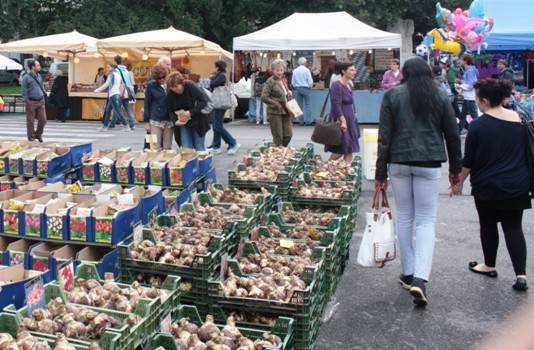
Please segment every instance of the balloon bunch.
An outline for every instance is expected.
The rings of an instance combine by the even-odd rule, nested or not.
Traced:
[[[421,45],[427,46],[430,50],[448,54],[460,55],[467,50],[479,53],[481,48],[487,48],[486,40],[493,26],[493,19],[485,17],[483,7],[480,0],[473,0],[468,10],[466,11],[459,8],[452,12],[445,8],[443,8],[439,2],[436,5],[436,19],[439,27],[428,32]]]

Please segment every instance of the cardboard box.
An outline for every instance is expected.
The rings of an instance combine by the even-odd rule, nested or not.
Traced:
[[[30,242],[23,239],[20,239],[15,241],[8,244],[7,249],[9,253],[9,261],[8,265],[11,266],[18,265],[22,265],[28,268],[28,257],[27,253],[30,248]]]
[[[85,154],[81,160],[82,164],[82,173],[81,171],[83,181],[94,182],[100,182],[99,165],[98,161],[106,155],[112,152],[111,148],[110,150],[98,150]]]
[[[70,152],[70,148],[65,148],[57,147],[50,150],[37,156],[35,162],[36,176],[43,178],[48,178],[57,176],[64,173],[70,169],[72,165],[71,161]]]
[[[43,224],[44,222],[43,238],[62,240],[68,240],[69,214],[70,209],[84,202],[95,202],[95,196],[74,194],[63,195],[59,194],[60,199],[54,203],[47,206],[44,215]]]
[[[29,267],[34,270],[43,272],[49,270],[49,266],[53,251],[61,247],[60,245],[50,243],[46,242],[35,243],[28,251],[29,255]]]
[[[93,212],[96,202],[92,201],[88,201],[79,204],[71,209],[69,212],[68,239],[74,241],[85,241],[89,242],[92,241],[93,235],[92,237],[91,225],[93,218]]]
[[[109,202],[101,204],[94,208],[92,215],[94,216],[94,242],[113,245],[117,244],[123,240],[128,236],[132,234],[134,225],[138,222],[139,216],[139,200],[132,195],[128,194],[114,198]]]
[[[26,212],[34,212],[39,209],[34,207],[37,205],[42,205],[55,196],[54,194],[41,193],[30,191],[11,190],[16,192],[6,191],[0,193],[0,199],[2,212],[3,230],[4,233],[24,235],[25,231],[26,218],[25,217]],[[34,219],[30,219],[31,224],[34,225]],[[31,230],[35,229],[32,225]],[[17,195],[14,197],[10,197],[13,195]]]
[[[15,238],[0,237],[0,265],[3,265],[8,266],[9,264],[9,253],[7,248],[10,243],[14,242],[17,239]]]
[[[198,176],[199,166],[198,157],[196,153],[189,151],[183,151],[175,157],[169,161],[168,165],[169,173],[169,186],[178,187],[186,187],[196,180]]]
[[[11,177],[7,175],[3,176],[0,176],[0,192],[2,191],[6,191],[10,189],[13,189],[14,185],[14,184]]]
[[[84,248],[78,252],[76,258],[76,262],[82,264],[93,264],[96,266],[100,276],[103,280],[105,272],[110,272],[117,276],[119,275],[118,266],[118,251],[115,249],[112,250],[100,247],[89,246]]]
[[[0,174],[10,174],[9,167],[9,156],[14,153],[19,152],[27,148],[30,142],[27,141],[5,141],[0,143]],[[18,171],[18,162],[17,167],[16,171]]]
[[[98,195],[110,193],[122,193],[122,187],[119,185],[115,184],[101,183],[102,184],[97,184],[89,186],[84,186],[80,192],[78,193],[81,194],[85,194]]]
[[[133,194],[135,199],[139,200],[139,212],[140,216],[139,217],[143,224],[147,224],[150,213],[154,210],[156,215],[161,214],[165,212],[165,204],[163,196],[163,191],[161,187],[150,185],[147,190],[143,187],[137,186],[125,190],[125,194]]]
[[[164,152],[159,152],[158,156],[151,160],[150,165],[150,183],[153,185],[168,186],[170,181],[169,182],[168,163],[178,154],[174,151],[162,151]]]
[[[16,178],[16,180],[15,184],[17,188],[21,190],[34,191],[38,190],[46,186],[47,184],[37,178],[32,178],[28,180],[24,180],[24,184],[21,184],[20,180],[19,179],[21,178]]]
[[[116,179],[117,183],[128,184],[133,184],[133,175],[131,165],[131,163],[142,155],[142,151],[133,151],[127,153],[123,155],[117,160],[116,165]]]
[[[38,155],[39,155],[50,150],[44,147],[37,147],[33,148],[29,148],[23,151],[13,154],[9,156],[10,162],[10,172],[13,174],[11,171],[11,160],[19,160],[19,167],[18,174],[26,176],[36,176],[36,165],[35,161]]]
[[[52,280],[50,273],[44,273],[37,271],[25,269],[23,265],[18,265],[16,266],[12,266],[2,270],[0,277],[0,281],[4,283],[0,291],[0,309],[4,309],[8,305],[13,304],[18,309],[24,306],[26,296],[25,289],[25,285],[32,279],[40,276],[44,283],[48,283]]]
[[[147,185],[151,184],[151,174],[149,165],[152,160],[159,156],[157,152],[144,152],[136,158],[131,162],[131,171],[133,178],[133,184],[140,185]]]
[[[125,154],[129,152],[131,148],[124,148],[115,150],[107,154],[103,157],[98,160],[98,165],[99,177],[101,182],[117,182],[116,175],[116,161]]]

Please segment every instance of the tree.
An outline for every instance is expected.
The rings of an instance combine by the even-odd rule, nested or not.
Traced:
[[[428,0],[282,0],[264,1],[242,0],[146,0],[2,0],[0,4],[0,37],[3,41],[69,31],[76,29],[82,33],[100,38],[147,30],[161,29],[172,25],[178,29],[201,36],[220,44],[230,50],[233,38],[268,26],[296,12],[315,12],[346,11],[361,20],[378,28],[385,29],[399,18],[410,18],[414,20],[416,32],[425,33],[436,26],[435,15],[435,2]],[[471,0],[443,0],[442,5],[452,10],[458,7],[467,8]]]

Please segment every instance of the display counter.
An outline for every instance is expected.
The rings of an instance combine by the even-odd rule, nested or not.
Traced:
[[[364,124],[377,124],[379,121],[380,108],[384,94],[384,90],[376,90],[372,91],[368,90],[353,90],[353,97],[355,105],[356,117],[359,123]],[[320,90],[316,89],[312,89],[310,98],[312,115],[314,119],[319,117],[323,104],[328,93],[328,90],[324,89]],[[330,101],[328,101],[326,107],[325,114],[330,113]]]
[[[70,108],[70,115],[69,120],[88,120],[99,121],[103,119],[104,112],[107,100],[107,93],[83,92],[69,92]],[[136,100],[135,105],[131,104],[137,121],[143,121],[142,110],[144,106],[144,94],[138,93],[136,96]],[[56,112],[54,108],[47,108],[47,119],[56,119]]]

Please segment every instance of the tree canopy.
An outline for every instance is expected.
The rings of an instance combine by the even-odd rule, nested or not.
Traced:
[[[220,44],[227,49],[231,49],[232,38],[257,30],[274,23],[296,12],[313,12],[346,11],[364,22],[382,29],[393,23],[399,18],[414,20],[416,32],[424,33],[436,26],[433,0],[278,0],[265,1],[243,0],[75,0],[1,0],[0,5],[0,38],[3,42],[12,40],[77,30],[82,33],[99,38],[149,30],[166,28],[171,25],[178,29],[200,36]],[[467,8],[471,0],[442,0],[442,5],[452,10],[458,7]]]

